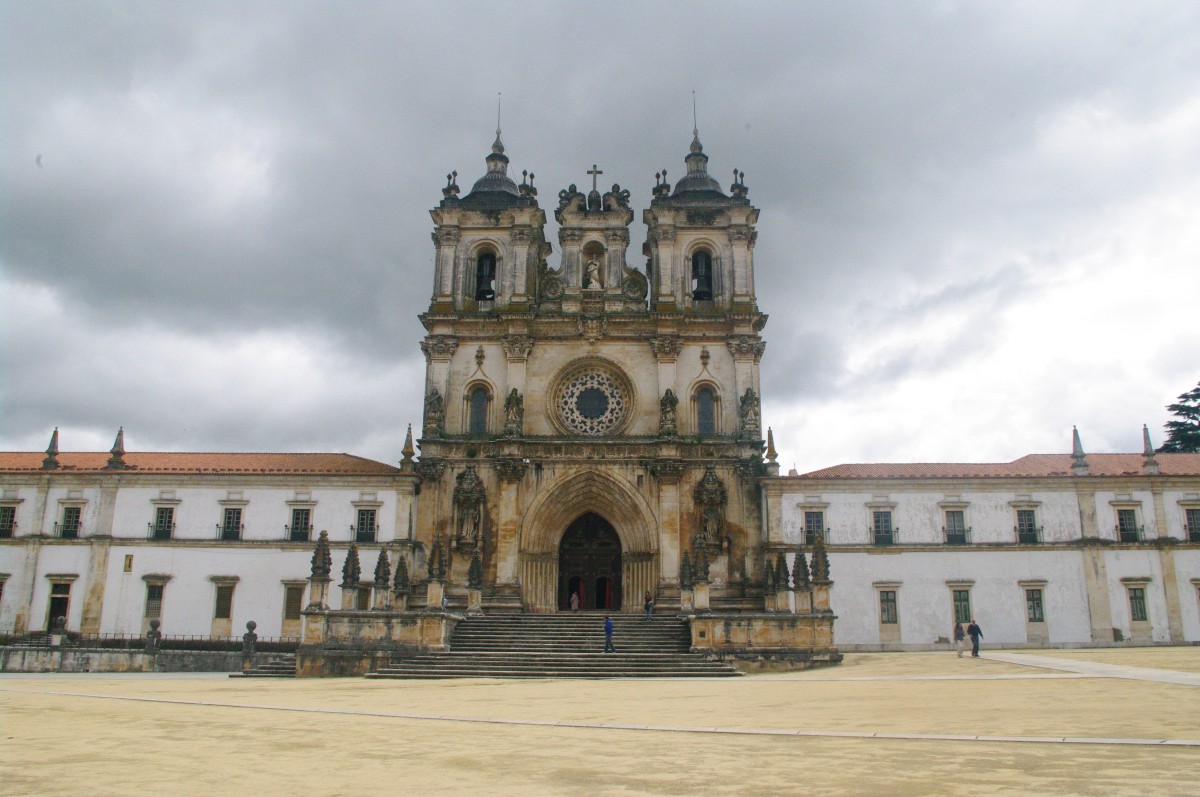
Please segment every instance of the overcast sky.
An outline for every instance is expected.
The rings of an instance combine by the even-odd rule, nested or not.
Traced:
[[[432,290],[431,209],[452,168],[465,188],[483,173],[502,91],[504,137],[514,172],[533,171],[549,216],[559,188],[585,182],[592,162],[632,193],[633,208],[647,207],[657,169],[682,177],[696,91],[701,139],[722,185],[740,168],[761,216],[755,261],[760,307],[769,314],[763,363],[764,423],[773,427],[783,469],[878,461],[1007,461],[1028,453],[1068,452],[1074,423],[1088,451],[1139,451],[1143,422],[1159,445],[1168,402],[1200,380],[1200,3],[722,3],[10,2],[0,3],[0,261],[3,265],[0,450],[43,450],[57,425],[63,450],[106,450],[123,424],[128,450],[344,451],[395,463],[408,422],[419,426],[423,368],[418,320]],[[645,233],[638,212],[629,251],[636,264]]]

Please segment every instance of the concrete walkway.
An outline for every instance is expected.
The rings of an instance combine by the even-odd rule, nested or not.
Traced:
[[[980,657],[989,660],[1067,672],[1089,677],[1116,678],[1200,687],[1200,673],[1188,673],[1163,669],[1059,658],[1049,656],[1021,653],[994,652],[981,652]]]

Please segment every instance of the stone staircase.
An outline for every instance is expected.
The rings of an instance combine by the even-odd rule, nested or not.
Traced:
[[[296,656],[292,654],[281,654],[273,655],[265,662],[242,672],[230,673],[229,678],[296,678]]]
[[[648,622],[640,615],[613,615],[615,653],[604,654],[604,615],[595,611],[551,614],[494,614],[468,617],[455,628],[448,652],[413,654],[393,657],[391,665],[365,676],[371,678],[434,679],[464,677],[487,678],[616,678],[639,677],[708,677],[735,676],[741,674],[730,665],[690,652],[690,633],[687,625],[675,616],[658,615]]]

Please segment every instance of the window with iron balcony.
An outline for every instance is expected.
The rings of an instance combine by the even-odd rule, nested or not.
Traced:
[[[175,529],[175,525],[173,521],[173,507],[157,507],[155,510],[155,517],[153,522],[148,524],[149,538],[156,540],[167,540],[172,538]]]
[[[892,515],[891,511],[885,510],[879,510],[872,513],[872,519],[873,523],[872,530],[873,544],[878,545],[890,545],[894,543],[895,539],[895,533],[899,530],[892,527]]]
[[[290,541],[309,541],[312,532],[311,519],[311,509],[306,507],[293,507],[291,515],[291,525],[285,525],[285,536]]]
[[[1145,530],[1137,525],[1136,509],[1117,509],[1117,521],[1116,532],[1118,541],[1125,543],[1134,543],[1142,541]]]
[[[1019,544],[1037,544],[1042,542],[1042,528],[1036,525],[1036,511],[1032,509],[1017,509],[1016,514],[1016,525],[1014,529]]]
[[[62,522],[55,524],[55,536],[65,539],[75,539],[80,536],[81,526],[81,519],[82,507],[63,507]]]
[[[222,519],[222,523],[217,525],[219,539],[224,540],[240,540],[245,527],[241,524],[242,516],[242,509],[239,507],[226,507],[223,512]]]
[[[1188,541],[1193,542],[1200,542],[1200,508],[1188,508],[1185,510],[1186,532]]]
[[[377,533],[376,518],[376,509],[359,509],[357,513],[358,522],[356,526],[352,526],[351,531],[356,542],[375,542]]]
[[[13,537],[17,526],[15,506],[0,506],[0,538],[9,538]]]
[[[961,510],[945,510],[945,520],[946,524],[943,529],[945,542],[952,545],[964,545],[970,543],[971,530],[965,526],[965,513]]]

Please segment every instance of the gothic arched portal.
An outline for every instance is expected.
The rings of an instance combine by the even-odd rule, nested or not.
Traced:
[[[562,536],[559,548],[558,609],[569,610],[571,593],[578,594],[580,610],[619,610],[621,606],[621,542],[611,524],[597,513],[587,513],[575,520]]]

